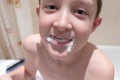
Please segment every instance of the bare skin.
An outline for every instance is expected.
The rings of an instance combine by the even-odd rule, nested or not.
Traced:
[[[64,62],[60,60],[56,60],[58,61],[51,59],[44,59],[44,57],[43,55],[45,54],[43,48],[45,47],[38,45],[41,43],[38,40],[38,35],[32,35],[26,40],[28,42],[26,46],[27,50],[29,49],[31,52],[31,49],[33,46],[36,47],[35,54],[36,52],[39,57],[39,61],[37,66],[38,66],[41,73],[45,80],[114,80],[113,78],[113,74],[114,72],[112,63],[110,62],[109,61],[105,55],[97,48],[92,44],[88,43],[87,42],[86,47],[87,48],[83,49],[83,53],[80,54],[76,56],[77,57],[68,61]],[[31,69],[29,69],[28,73],[23,74],[25,70],[23,66],[16,70],[12,72],[13,73],[8,74],[1,79],[0,80],[6,80],[4,79],[15,80],[30,80],[34,79],[34,75],[31,75],[36,72],[36,69],[33,70],[34,67],[32,66]],[[37,55],[33,56],[31,53],[31,56],[27,57],[26,60],[30,58],[31,59],[32,59]],[[30,38],[34,40],[33,41],[32,43],[31,40],[29,45],[29,42]],[[29,47],[32,44],[34,45],[31,47]],[[27,67],[31,68],[30,67],[26,65],[26,69]],[[33,65],[35,64],[31,64]],[[40,54],[41,53],[43,54]],[[24,79],[25,78],[27,79]]]
[[[47,52],[44,50],[44,46],[43,45],[41,46],[39,45],[40,43],[36,41],[37,49],[38,51],[34,53],[38,53],[39,59],[38,63],[39,69],[42,74],[42,76],[43,76],[45,80],[115,80],[113,79],[114,77],[114,69],[112,64],[109,60],[103,53],[103,52],[92,44],[88,43],[85,46],[81,54],[79,54],[73,57],[73,55],[68,56],[67,60],[66,58],[61,60],[55,60],[47,56],[46,55]],[[35,40],[35,36],[34,35],[30,37],[28,38],[32,38],[33,36]],[[37,35],[36,38],[38,38],[37,36],[39,35]]]
[[[95,31],[95,30],[100,24],[102,19],[101,15],[96,18],[95,17],[97,9],[96,0],[45,0],[41,0],[40,7],[35,8],[38,16],[39,16],[39,25],[40,34],[35,34],[30,36],[26,38],[23,44],[25,51],[25,60],[26,58],[25,66],[22,66],[21,69],[22,70],[18,69],[8,74],[0,79],[1,80],[9,79],[14,80],[19,80],[17,79],[24,80],[33,80],[35,76],[37,70],[39,70],[44,80],[114,80],[114,69],[113,65],[110,61],[104,54],[103,52],[94,45],[88,42],[88,39],[91,33]],[[73,45],[70,52],[67,52],[67,50],[66,46],[72,42],[73,40]],[[48,42],[47,40],[48,36],[52,41]]]

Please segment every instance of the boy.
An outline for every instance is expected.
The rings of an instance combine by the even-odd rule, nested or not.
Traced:
[[[100,0],[41,0],[40,3],[40,7],[36,7],[38,8],[36,10],[39,17],[39,25],[40,35],[38,34],[29,36],[24,42],[24,47],[26,52],[25,57],[26,55],[26,60],[25,67],[23,66],[16,70],[6,75],[1,79],[4,80],[9,80],[7,79],[14,80],[34,80],[32,79],[41,80],[114,80],[114,69],[112,64],[109,60],[103,53],[101,50],[100,50],[94,45],[88,42],[88,39],[90,35],[100,24],[102,20],[102,18],[99,14],[101,9],[102,1]]]

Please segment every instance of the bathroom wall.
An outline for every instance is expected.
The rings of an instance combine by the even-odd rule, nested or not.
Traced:
[[[103,0],[103,6],[101,14],[103,16],[103,20],[101,25],[97,30],[97,31],[93,33],[91,39],[89,40],[97,44],[110,45],[120,45],[120,34],[119,36],[120,32],[120,3],[119,5],[120,1],[120,0]]]

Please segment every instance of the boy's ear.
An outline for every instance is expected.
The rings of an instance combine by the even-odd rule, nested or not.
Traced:
[[[39,15],[40,10],[39,6],[40,5],[36,6],[36,12],[39,17]]]
[[[95,20],[93,24],[92,31],[93,33],[94,29],[95,31],[97,27],[101,24],[102,20],[102,16],[98,16]]]

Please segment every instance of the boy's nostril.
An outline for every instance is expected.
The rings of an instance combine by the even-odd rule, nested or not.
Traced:
[[[59,31],[70,30],[72,29],[72,25],[70,23],[66,23],[64,24],[60,23],[57,21],[56,20],[53,24],[54,27],[58,28]]]

